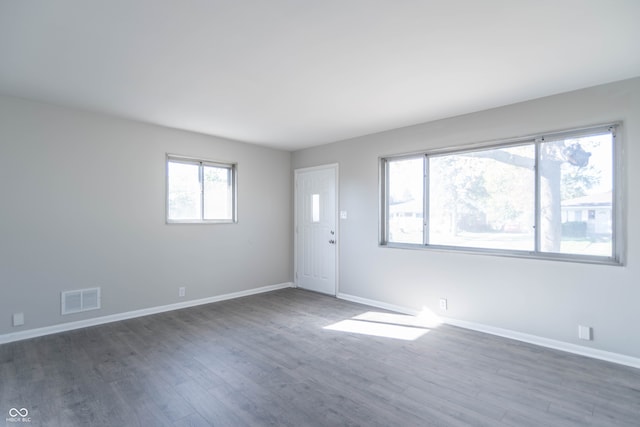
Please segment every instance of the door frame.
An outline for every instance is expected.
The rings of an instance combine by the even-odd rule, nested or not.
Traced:
[[[339,293],[339,258],[341,238],[340,232],[339,215],[340,210],[339,203],[339,163],[332,163],[321,165],[294,169],[294,184],[293,188],[294,196],[294,217],[293,226],[294,248],[293,278],[295,287],[298,288],[298,279],[297,275],[298,269],[298,193],[298,178],[300,174],[321,170],[333,170],[335,178],[335,213],[335,231],[336,235],[335,254],[335,288],[333,294],[326,294],[336,297]]]

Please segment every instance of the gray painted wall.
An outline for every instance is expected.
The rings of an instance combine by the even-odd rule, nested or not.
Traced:
[[[291,281],[292,258],[290,153],[212,137],[7,97],[0,97],[0,300],[0,334],[213,296]],[[238,163],[238,223],[215,225],[165,225],[165,156],[166,152]],[[102,310],[64,316],[60,316],[60,291],[102,286]],[[26,325],[16,328],[10,326],[13,312],[25,312]],[[178,298],[178,286],[186,286],[187,298]]]
[[[299,168],[337,162],[340,166],[340,209],[348,211],[348,219],[340,221],[340,259],[339,292],[418,310],[424,307],[438,313],[438,298],[447,297],[449,305],[448,317],[632,356],[640,358],[640,340],[636,329],[640,322],[640,224],[634,219],[640,217],[640,170],[637,166],[640,162],[640,79],[633,79],[509,106],[372,135],[292,153],[292,167]],[[629,220],[626,227],[627,263],[624,267],[500,257],[459,253],[383,248],[378,246],[378,156],[501,139],[602,123],[624,120],[621,134],[627,165],[624,195]],[[577,340],[577,324],[589,325],[594,328],[594,342]]]

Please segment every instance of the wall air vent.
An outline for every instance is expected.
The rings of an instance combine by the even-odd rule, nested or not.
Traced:
[[[93,310],[101,308],[100,287],[92,288],[70,291],[65,291],[61,293],[61,314],[64,315]]]

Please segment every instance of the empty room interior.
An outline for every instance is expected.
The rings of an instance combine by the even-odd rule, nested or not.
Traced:
[[[640,2],[635,0],[489,1],[232,1],[183,2],[147,1],[0,1],[0,426],[640,426],[640,204]]]

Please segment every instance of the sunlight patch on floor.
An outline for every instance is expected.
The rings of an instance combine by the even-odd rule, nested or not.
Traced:
[[[441,324],[440,319],[428,309],[424,309],[418,316],[414,316],[391,313],[377,312],[366,312],[348,319],[344,320],[322,328],[328,330],[361,334],[373,336],[413,341],[424,335],[434,328]]]

